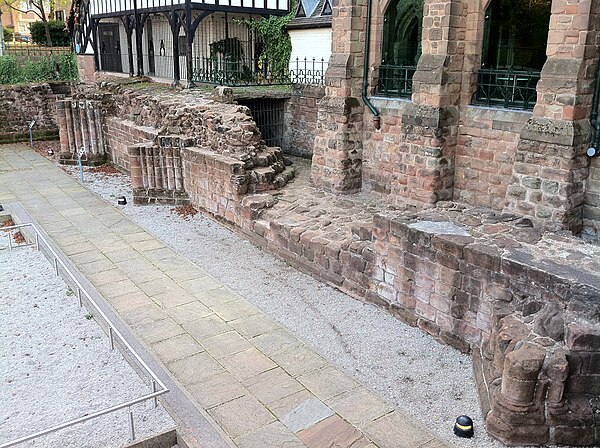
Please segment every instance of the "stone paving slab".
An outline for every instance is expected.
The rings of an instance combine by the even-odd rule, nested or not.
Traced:
[[[446,446],[425,428],[392,408],[367,389],[329,363],[239,295],[227,289],[201,269],[176,253],[132,222],[115,207],[98,198],[47,160],[22,146],[0,146],[0,203],[20,202],[76,266],[113,307],[181,385],[233,447],[314,447],[331,446],[362,448],[409,448]]]

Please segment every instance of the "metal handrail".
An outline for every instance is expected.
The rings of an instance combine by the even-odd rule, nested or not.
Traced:
[[[111,350],[114,350],[114,339],[115,335],[129,351],[140,365],[152,377],[152,392],[139,398],[78,418],[69,421],[38,432],[0,445],[0,448],[7,448],[60,430],[128,407],[128,420],[131,440],[135,440],[135,433],[133,417],[131,406],[153,399],[155,409],[157,405],[157,398],[170,390],[166,386],[127,341],[109,318],[103,311],[62,260],[39,230],[34,223],[26,223],[10,226],[0,227],[0,230],[8,231],[9,249],[13,248],[10,231],[21,228],[30,227],[35,231],[35,244],[21,244],[16,247],[35,245],[36,250],[40,250],[40,240],[43,242],[53,257],[53,262],[56,275],[59,276],[59,265],[67,273],[71,280],[76,285],[80,308],[82,304],[82,294],[94,308],[107,324]],[[157,391],[157,383],[161,388]]]

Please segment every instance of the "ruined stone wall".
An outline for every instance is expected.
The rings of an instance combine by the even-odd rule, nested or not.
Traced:
[[[70,86],[66,84],[53,84],[44,83],[40,84],[33,84],[9,86],[0,86],[0,142],[29,141],[29,125],[32,120],[36,121],[33,130],[34,139],[44,140],[57,138],[58,134],[55,105],[56,98],[70,92]]]
[[[325,86],[303,85],[298,84],[293,86],[291,98],[287,101],[286,105],[284,121],[284,130],[282,147],[285,153],[302,157],[312,157],[316,132],[318,113],[318,108],[317,103],[325,94]]]
[[[158,136],[158,132],[155,128],[137,126],[134,122],[116,117],[105,117],[104,128],[104,134],[107,148],[106,148],[109,160],[120,169],[129,173],[131,170],[130,161],[130,157],[128,149],[131,146],[142,143],[152,143]]]
[[[459,131],[459,141],[456,148],[454,188],[453,199],[473,205],[487,207],[497,210],[502,210],[505,204],[507,191],[514,165],[517,172],[525,171],[525,175],[529,172],[526,167],[521,168],[521,161],[515,159],[515,155],[520,132],[527,119],[531,116],[531,112],[524,112],[468,106],[464,110],[462,117],[462,125]],[[519,194],[518,190],[513,188],[508,194]]]
[[[518,444],[557,444],[594,445],[600,441],[591,403],[600,393],[600,302],[600,284],[597,273],[597,248],[552,234],[543,235],[526,220],[503,214],[471,209],[456,203],[441,203],[437,208],[422,211],[390,212],[375,215],[372,223],[356,218],[352,225],[352,234],[340,239],[336,233],[316,230],[301,214],[291,214],[272,220],[267,209],[277,206],[270,195],[247,195],[237,210],[237,226],[257,245],[275,254],[294,266],[360,299],[374,303],[406,322],[465,352],[473,350],[478,354],[476,373],[488,429],[496,438]],[[572,267],[561,262],[565,257],[574,262]]]

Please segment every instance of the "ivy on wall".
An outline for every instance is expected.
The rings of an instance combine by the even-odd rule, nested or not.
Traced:
[[[286,30],[286,26],[294,17],[296,1],[292,1],[291,12],[284,16],[272,16],[258,20],[243,20],[242,22],[255,32],[260,37],[264,44],[264,49],[260,56],[259,62],[262,67],[268,66],[270,73],[277,78],[282,78],[288,76],[289,66],[289,62],[292,50],[291,40]]]

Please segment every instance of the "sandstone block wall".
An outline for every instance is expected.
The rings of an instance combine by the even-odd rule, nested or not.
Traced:
[[[487,207],[500,211],[505,206],[507,191],[514,166],[517,173],[530,175],[531,171],[519,161],[514,159],[520,134],[525,122],[532,116],[530,112],[515,111],[468,106],[463,113],[463,123],[459,130],[459,140],[456,150],[456,165],[454,189],[454,199],[473,205]],[[507,194],[516,194],[514,188]]]
[[[318,102],[325,94],[325,88],[322,86],[302,85],[298,84],[292,87],[292,93],[291,98],[287,101],[284,119],[284,130],[282,146],[285,152],[295,156],[306,157],[311,157],[313,153],[314,142],[316,135],[316,131],[318,115]]]
[[[54,84],[43,83],[35,84],[8,86],[0,86],[0,142],[29,141],[29,125],[32,120],[36,121],[33,130],[35,139],[45,140],[58,138],[58,127],[56,116],[55,102],[57,98],[69,93],[70,85],[58,83]]]
[[[600,376],[597,362],[600,357],[600,284],[593,255],[586,258],[586,245],[562,247],[567,241],[558,236],[543,236],[526,221],[496,213],[471,210],[455,203],[420,212],[392,212],[376,215],[373,222],[355,222],[351,236],[341,239],[310,229],[303,216],[291,214],[277,219],[261,219],[262,213],[274,204],[270,195],[249,195],[242,200],[235,223],[256,244],[304,271],[360,299],[373,302],[410,324],[419,327],[439,340],[466,352],[473,350],[477,353],[477,377],[488,430],[499,439],[521,444],[572,444],[589,446],[600,442],[594,415],[593,399],[600,393]],[[578,262],[572,267],[563,265],[558,259],[565,255]]]
[[[247,164],[239,160],[221,154],[217,154],[205,148],[190,147],[182,150],[184,185],[185,191],[189,194],[193,204],[213,214],[217,217],[239,225],[240,222],[238,212],[243,196],[250,193],[272,190],[274,185],[287,182],[291,177],[291,171],[285,172],[283,166],[274,166],[271,162],[281,156],[280,148],[270,148],[262,153],[260,166],[249,169]]]

